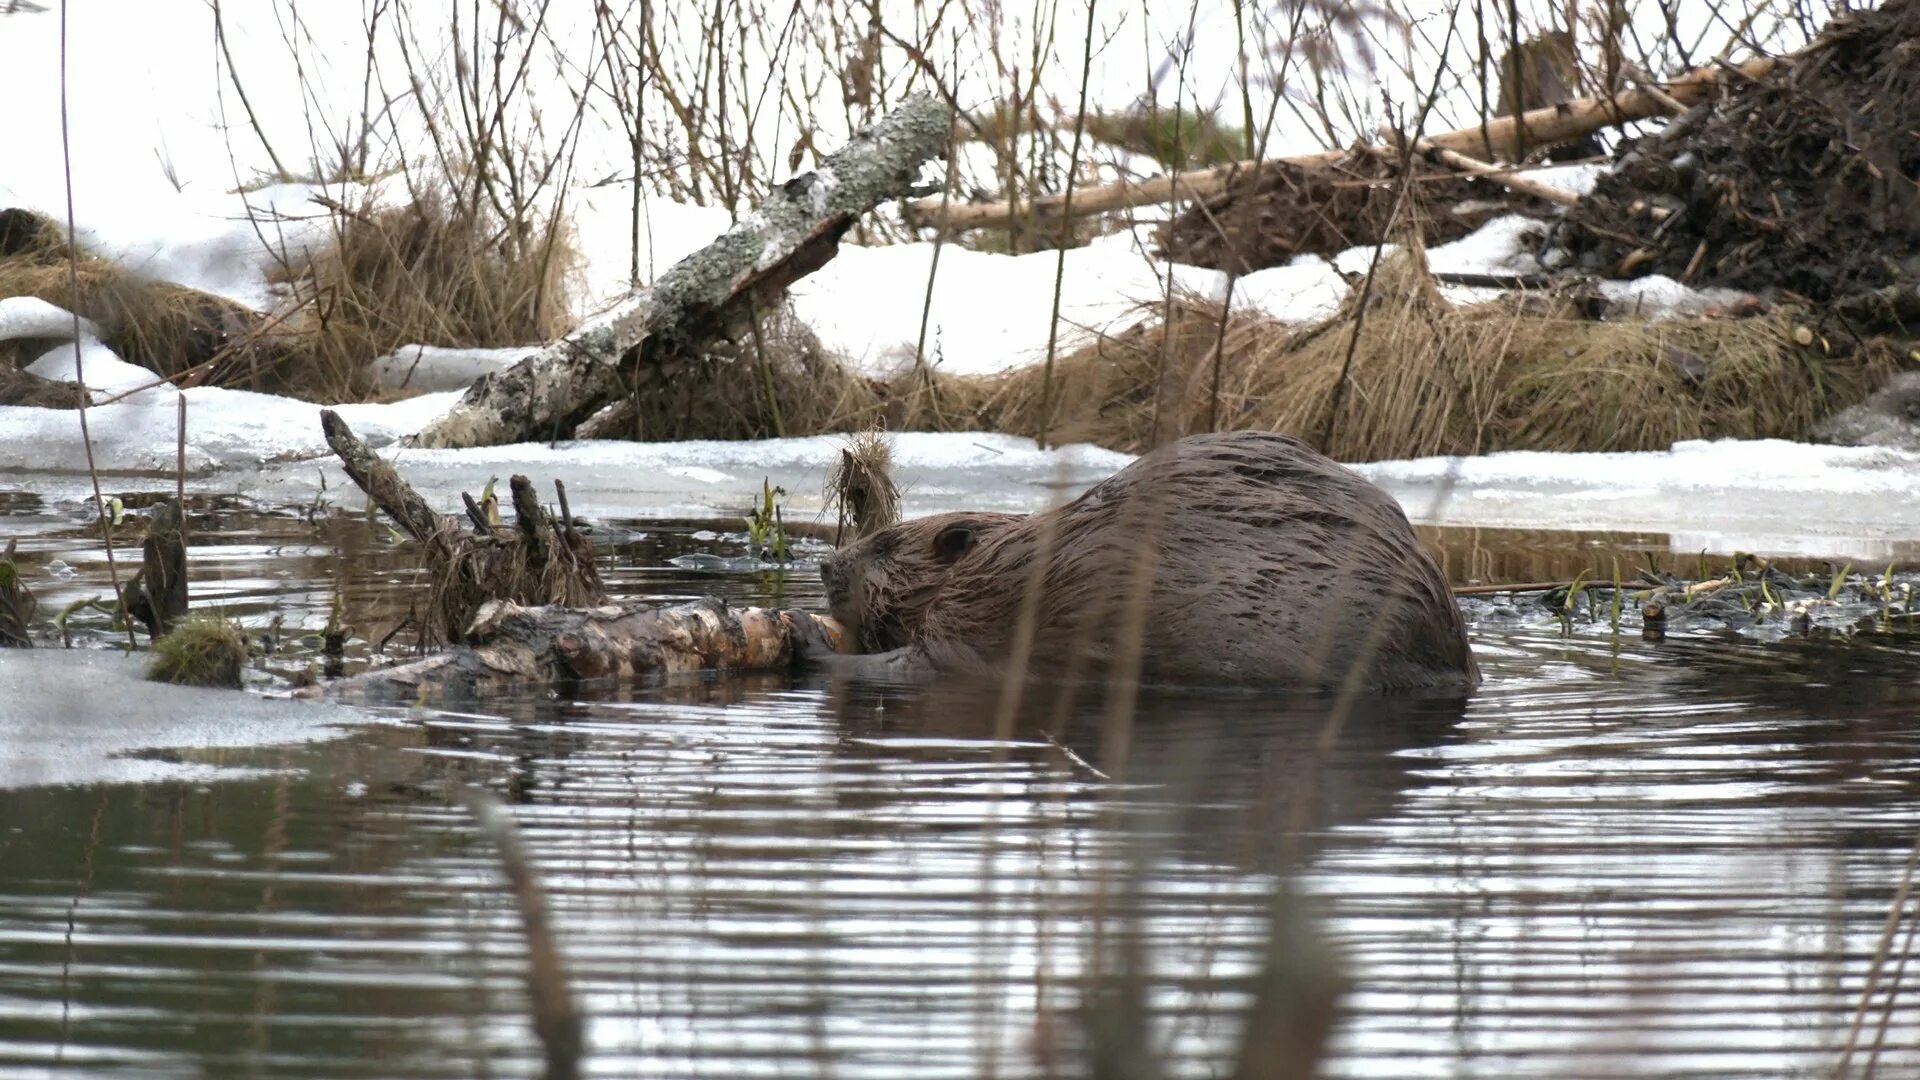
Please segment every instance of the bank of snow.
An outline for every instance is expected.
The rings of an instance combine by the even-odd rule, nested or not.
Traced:
[[[1394,494],[1415,521],[1435,524],[1570,530],[1646,531],[1667,534],[1674,549],[1867,559],[1914,558],[1920,551],[1920,454],[1894,449],[1803,444],[1780,440],[1685,441],[1664,452],[1574,453],[1514,451],[1475,457],[1433,458],[1365,464],[1357,470]]]
[[[177,391],[167,386],[149,389],[115,403],[91,407],[87,413],[94,467],[109,474],[166,473],[175,471],[179,417],[177,398],[186,398],[186,466],[191,473],[204,474],[217,470],[249,470],[270,462],[309,458],[328,453],[318,417],[323,406],[268,394],[208,387]],[[87,444],[82,440],[80,414],[75,410],[0,405],[0,470],[45,474],[84,475],[88,465]],[[456,390],[385,404],[354,404],[335,407],[359,435],[377,446],[414,432],[446,411],[462,394]],[[65,360],[71,376],[71,346]]]

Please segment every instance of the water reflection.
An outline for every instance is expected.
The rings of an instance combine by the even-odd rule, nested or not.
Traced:
[[[1282,880],[1306,896],[1352,979],[1327,1071],[1341,1076],[1831,1075],[1845,1043],[1918,828],[1920,651],[1902,638],[1749,643],[1676,637],[1661,645],[1559,633],[1545,620],[1504,620],[1474,630],[1489,682],[1469,700],[1368,699],[1336,717],[1325,698],[1152,695],[1141,703],[1119,771],[1110,716],[1093,701],[1061,712],[1042,695],[1004,719],[992,687],[914,691],[763,676],[494,702],[479,711],[373,708],[331,742],[176,753],[187,761],[250,769],[232,779],[0,790],[0,1073],[514,1076],[539,1072],[520,976],[524,947],[495,854],[448,795],[452,782],[481,784],[507,798],[552,894],[553,919],[589,1020],[589,1067],[601,1075],[1036,1076],[1079,1072],[1082,986],[1136,934],[1148,973],[1139,1040],[1184,1076],[1229,1072],[1253,973],[1267,960],[1270,898]],[[378,620],[402,616],[414,584],[381,532],[363,520],[237,517],[207,508],[199,563],[231,603],[320,618],[338,588]],[[650,525],[624,537],[617,570],[632,595],[767,597],[759,575],[676,572],[667,558],[729,545]],[[1865,1011],[1855,1068],[1878,1040],[1881,1076],[1920,1071],[1920,1023],[1886,992],[1890,966]],[[72,523],[17,530],[96,581]]]

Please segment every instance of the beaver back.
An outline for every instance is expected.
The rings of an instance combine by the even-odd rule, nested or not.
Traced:
[[[1141,641],[1140,674],[1143,681],[1201,685],[1386,688],[1469,684],[1479,678],[1450,588],[1393,499],[1370,482],[1287,436],[1242,432],[1188,437],[1149,453],[1063,507],[1005,524],[983,536],[947,568],[935,594],[924,599],[917,644],[935,668],[998,671],[1006,665],[1036,559],[1042,563],[1031,670],[1097,674],[1134,640]]]

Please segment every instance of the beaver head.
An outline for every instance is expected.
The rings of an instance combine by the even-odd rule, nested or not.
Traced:
[[[852,636],[862,653],[884,652],[906,646],[920,630],[926,611],[947,578],[953,565],[984,539],[1024,520],[1025,515],[1006,513],[948,513],[910,520],[881,530],[843,548],[822,560],[820,570],[832,614]]]

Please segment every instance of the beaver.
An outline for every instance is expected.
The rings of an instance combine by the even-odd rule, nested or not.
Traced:
[[[968,550],[1002,530],[1025,522],[1029,515],[999,512],[938,514],[883,528],[821,561],[820,571],[832,613],[862,653],[880,653],[908,646],[920,630],[928,606],[938,594],[950,568]]]
[[[940,673],[1000,674],[1010,667],[1029,583],[1037,583],[1028,671],[1039,676],[1070,669],[1096,676],[1139,642],[1138,672],[1141,682],[1195,686],[1388,689],[1469,686],[1480,679],[1451,590],[1393,498],[1366,480],[1287,435],[1239,432],[1191,436],[1158,448],[1061,507],[1035,515],[948,514],[911,521],[872,534],[822,561],[832,614],[848,628],[863,654],[838,656],[812,632],[795,650],[803,663],[884,678],[920,681]]]

